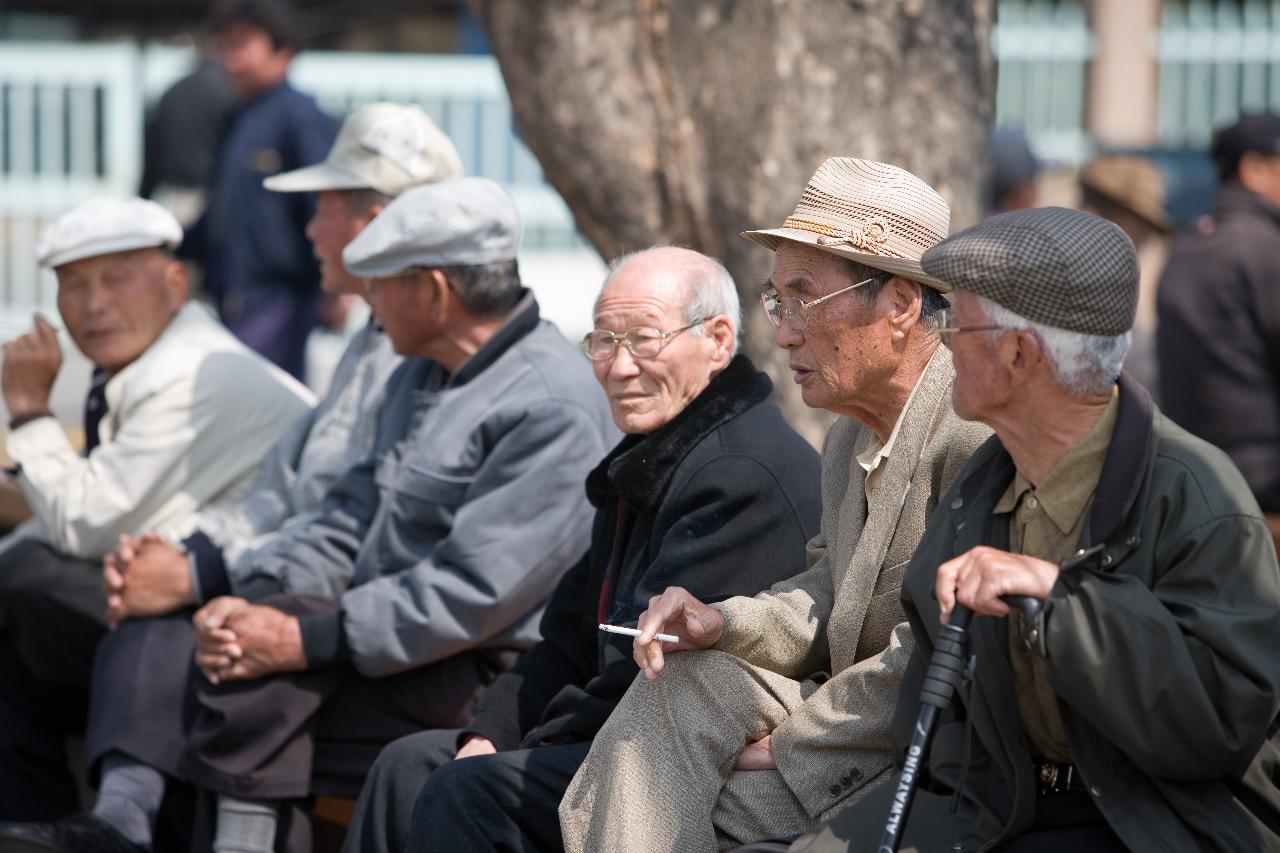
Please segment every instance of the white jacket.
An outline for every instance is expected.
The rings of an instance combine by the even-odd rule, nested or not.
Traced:
[[[94,559],[112,550],[120,534],[154,530],[171,539],[190,533],[199,510],[232,502],[245,490],[264,456],[315,401],[307,389],[243,345],[198,304],[185,304],[157,340],[140,356],[108,381],[105,390],[107,412],[99,427],[101,443],[86,457],[77,454],[54,417],[35,419],[12,431],[7,438],[7,453],[20,467],[18,481],[35,517],[0,542],[0,552],[19,539],[38,538],[71,555]]]

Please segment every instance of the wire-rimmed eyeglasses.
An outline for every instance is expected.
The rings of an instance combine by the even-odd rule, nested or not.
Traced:
[[[773,326],[778,327],[785,321],[795,326],[803,326],[805,316],[808,311],[829,300],[869,283],[889,277],[889,274],[885,273],[858,282],[821,297],[806,301],[794,296],[783,296],[771,286],[761,293],[760,298],[767,317]]]
[[[589,332],[579,343],[590,360],[597,361],[606,361],[613,357],[620,342],[624,344],[634,358],[652,358],[657,356],[671,338],[684,331],[704,323],[708,318],[700,318],[674,330],[664,331],[650,327],[636,327],[630,328],[621,333],[598,329]]]
[[[953,309],[945,309],[937,313],[938,323],[937,332],[943,345],[949,346],[954,335],[963,332],[1008,330],[1009,327],[993,324],[982,324],[970,326],[964,326],[952,325],[954,316]]]

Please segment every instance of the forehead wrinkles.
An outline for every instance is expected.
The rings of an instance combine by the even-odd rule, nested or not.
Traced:
[[[607,321],[623,322],[636,321],[644,321],[661,322],[673,312],[679,312],[679,308],[660,298],[649,296],[624,295],[614,296],[606,294],[601,297],[597,303],[595,311],[596,322]]]

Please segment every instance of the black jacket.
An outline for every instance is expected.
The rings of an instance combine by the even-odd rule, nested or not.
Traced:
[[[1129,849],[1143,853],[1198,851],[1271,851],[1280,849],[1280,755],[1275,724],[1280,705],[1280,575],[1269,530],[1231,461],[1159,414],[1140,385],[1124,379],[1117,422],[1080,544],[1088,554],[1077,567],[1063,569],[1031,634],[1034,648],[1044,656],[1075,766],[1108,823]],[[1017,707],[1008,657],[1007,620],[976,616],[969,627],[970,653],[976,656],[976,677],[944,715],[925,760],[921,786],[905,829],[903,850],[986,850],[1025,831],[1034,818],[1037,798],[1030,751]],[[923,675],[940,627],[934,584],[938,564],[979,544],[1008,548],[1008,515],[992,512],[1015,472],[1012,460],[996,437],[979,449],[935,513],[907,570],[902,599],[916,642],[894,718],[895,740],[904,752],[917,716]],[[797,850],[807,853],[874,850],[897,782],[896,776]]]
[[[1280,209],[1237,185],[1223,189],[1209,215],[1201,219],[1195,231],[1177,239],[1159,283],[1157,344],[1161,406],[1166,415],[1192,433],[1224,449],[1241,470],[1264,511],[1280,511]]]
[[[555,588],[541,623],[542,640],[522,656],[513,669],[496,680],[479,702],[475,719],[465,732],[485,736],[501,750],[591,740],[637,675],[629,637],[599,633],[598,623],[633,624],[652,597],[672,585],[685,587],[704,602],[754,594],[805,569],[805,542],[819,530],[819,456],[783,419],[778,409],[767,401],[772,383],[743,356],[738,356],[676,418],[649,436],[627,436],[587,478],[587,494],[597,509],[589,551]]]

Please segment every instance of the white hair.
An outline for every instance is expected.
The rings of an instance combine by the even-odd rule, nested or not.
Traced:
[[[1009,329],[1027,330],[1033,332],[1039,340],[1055,381],[1070,393],[1080,396],[1103,395],[1118,378],[1131,343],[1132,333],[1128,332],[1116,336],[1094,335],[1071,331],[1034,322],[987,298],[978,296],[978,302],[989,323]],[[999,335],[998,331],[989,334]]]
[[[719,260],[695,251],[678,247],[654,247],[620,256],[610,263],[608,276],[602,287],[602,291],[622,267],[634,259],[643,258],[651,253],[672,254],[673,249],[682,256],[672,270],[685,293],[684,316],[687,323],[721,314],[728,316],[734,331],[732,355],[736,355],[739,347],[742,324],[741,304],[736,285],[730,273]],[[706,335],[706,327],[700,324],[689,330],[698,335]]]

